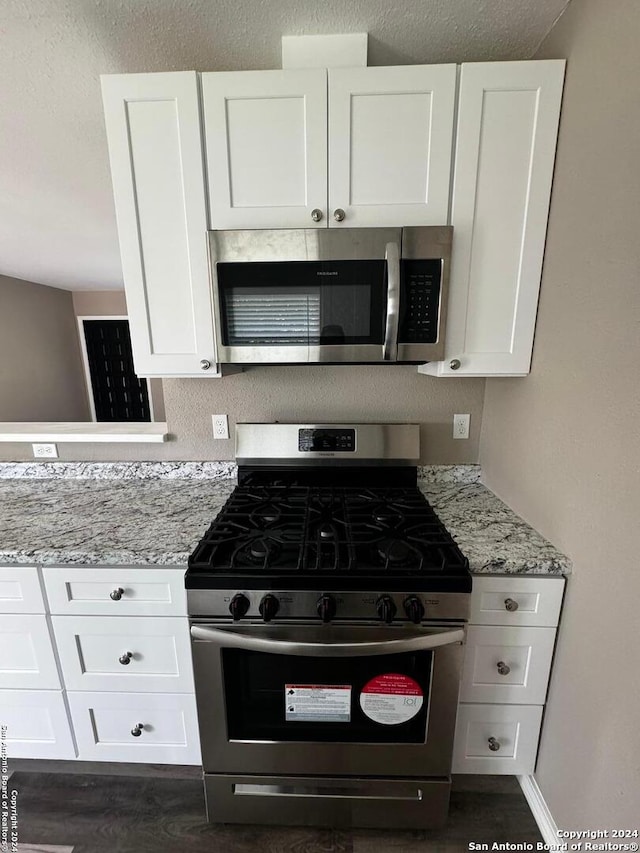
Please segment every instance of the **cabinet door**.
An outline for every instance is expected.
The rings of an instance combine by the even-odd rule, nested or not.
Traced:
[[[6,728],[6,743],[9,762],[13,758],[48,759],[75,759],[76,753],[70,726],[69,718],[62,691],[46,690],[2,690],[0,692],[0,720]]]
[[[53,616],[53,623],[57,646],[66,687],[70,690],[161,692],[194,692],[189,630],[186,618],[138,617]]]
[[[0,619],[0,647],[3,651],[0,661],[0,685],[4,688],[51,690],[58,690],[61,686],[46,615],[5,614]]]
[[[329,69],[329,225],[339,227],[425,225],[444,225],[448,223],[449,195],[456,80],[456,65]],[[345,211],[344,219],[338,222],[333,215],[336,209]]]
[[[202,75],[202,83],[211,221],[211,229],[294,228],[326,227],[327,124],[326,111],[326,71],[322,69],[207,73]],[[314,209],[323,217],[316,222],[312,216]]]
[[[452,772],[458,774],[530,775],[534,773],[543,707],[531,705],[511,705],[507,706],[474,704],[461,704],[458,709],[452,766]]]
[[[0,614],[13,613],[37,613],[42,614],[46,612],[44,601],[37,568],[24,566],[12,567],[0,567]]]
[[[102,80],[103,99],[123,270],[135,367],[138,375],[181,376],[215,375],[215,352],[206,240],[207,224],[203,156],[201,140],[198,83],[196,72],[104,76]]]
[[[529,373],[543,257],[565,65],[564,60],[464,64],[461,73],[451,221],[454,230],[446,337],[446,361],[420,367],[421,372],[456,376],[515,376]]]

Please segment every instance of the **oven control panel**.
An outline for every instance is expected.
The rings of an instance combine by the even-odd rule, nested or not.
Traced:
[[[362,621],[386,624],[420,624],[426,621],[445,619],[464,620],[468,618],[470,594],[465,592],[397,593],[354,591],[218,590],[188,589],[189,616],[204,616],[236,622],[278,622],[291,619],[325,623],[345,621]]]
[[[356,430],[352,428],[303,428],[298,430],[298,451],[303,452],[320,452],[324,451],[355,452],[356,448]]]

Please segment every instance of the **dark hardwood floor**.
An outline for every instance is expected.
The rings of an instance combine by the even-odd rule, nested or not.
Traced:
[[[119,765],[85,765],[82,772],[69,772],[68,765],[80,769],[76,762],[21,762],[13,770],[9,787],[18,790],[20,842],[35,845],[65,845],[73,848],[73,853],[148,853],[174,853],[352,853],[455,853],[468,850],[469,842],[497,841],[534,842],[542,840],[516,779],[509,777],[455,777],[448,826],[440,831],[415,831],[247,826],[206,824],[202,783],[192,768],[159,768],[131,765],[118,774]]]

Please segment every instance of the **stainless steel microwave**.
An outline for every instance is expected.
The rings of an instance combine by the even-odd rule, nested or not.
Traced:
[[[221,363],[248,364],[317,363],[414,363],[443,359],[452,233],[451,226],[392,228],[209,231],[209,252],[219,358]]]

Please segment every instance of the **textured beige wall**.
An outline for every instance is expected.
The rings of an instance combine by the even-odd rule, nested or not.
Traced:
[[[526,379],[487,381],[480,453],[486,483],[574,560],[574,572],[568,584],[536,775],[537,781],[558,825],[566,829],[635,828],[640,812],[640,648],[637,627],[640,598],[640,288],[640,4],[635,0],[575,0],[541,47],[538,58],[569,57],[532,371]]]
[[[79,316],[127,316],[126,300],[124,291],[110,290],[112,291],[74,291],[72,295],[75,314]]]
[[[221,379],[163,380],[166,415],[172,440],[163,445],[59,445],[60,459],[97,460],[136,459],[194,460],[233,459],[233,441],[214,441],[212,437],[211,413],[228,413],[232,427],[236,421],[304,420],[417,422],[421,424],[423,462],[445,463],[477,461],[485,381],[480,379],[440,379],[419,375],[415,366],[317,366],[312,367],[257,367]],[[469,441],[452,440],[453,413],[471,413],[471,431]],[[0,459],[30,459],[30,448],[26,445],[0,445]]]
[[[75,421],[90,420],[90,415],[81,363],[75,316],[70,292],[0,275],[0,421]]]

